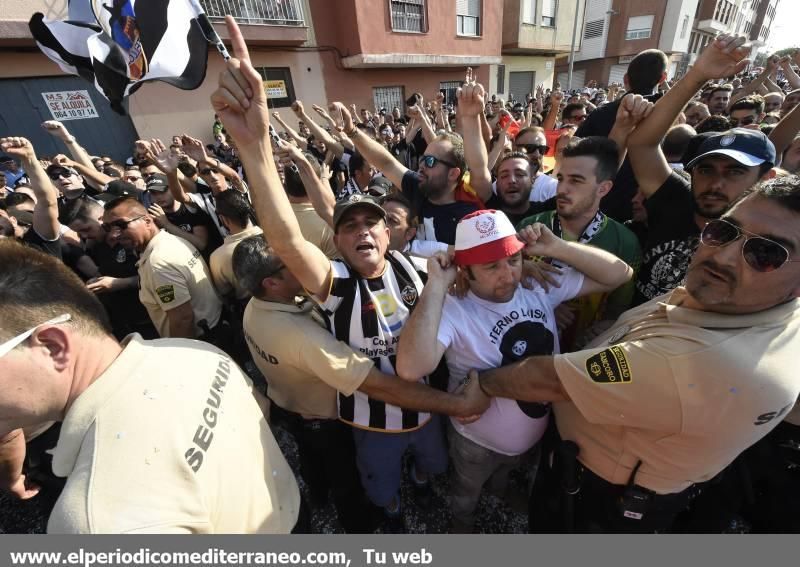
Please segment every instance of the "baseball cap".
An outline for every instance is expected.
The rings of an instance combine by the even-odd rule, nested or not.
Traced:
[[[766,163],[774,166],[776,159],[776,151],[773,144],[763,132],[741,128],[735,128],[710,137],[701,144],[696,157],[686,164],[686,169],[692,169],[700,160],[713,155],[721,155],[726,156],[748,167],[756,166]]]
[[[77,171],[70,167],[59,164],[51,164],[45,169],[48,176],[54,173],[66,172],[72,174],[78,175]]]
[[[14,208],[7,213],[14,217],[20,225],[33,226],[33,213],[29,211]]]
[[[107,193],[116,197],[123,196],[129,196],[138,194],[140,192],[132,183],[117,179],[108,183],[106,190]]]
[[[168,190],[169,188],[168,178],[162,174],[153,174],[148,176],[146,180],[146,188],[148,191],[163,192]]]
[[[512,256],[524,248],[525,244],[518,239],[513,225],[506,215],[500,211],[491,209],[476,211],[462,218],[456,227],[455,248],[455,263],[461,266],[489,263]]]
[[[349,211],[355,208],[360,207],[369,208],[377,212],[385,219],[386,215],[385,210],[381,207],[377,198],[369,195],[355,194],[336,203],[333,215],[334,231],[336,230],[344,215]]]
[[[367,193],[372,196],[381,197],[387,194],[392,189],[392,182],[383,176],[375,176],[369,183]]]

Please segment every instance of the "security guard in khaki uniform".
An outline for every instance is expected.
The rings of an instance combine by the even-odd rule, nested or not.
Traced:
[[[209,271],[199,251],[187,241],[158,228],[142,204],[131,198],[122,198],[107,204],[104,216],[103,227],[125,247],[139,252],[140,300],[147,310],[154,325],[162,338],[192,338],[203,339],[223,347],[217,339],[222,333],[220,329],[222,322],[222,304],[215,291]]]
[[[552,357],[535,357],[479,375],[484,394],[528,401],[553,401],[557,427],[565,443],[556,462],[562,501],[555,508],[567,513],[563,524],[550,526],[555,531],[668,532],[677,514],[686,509],[695,495],[743,451],[771,431],[792,410],[800,390],[795,368],[800,334],[800,177],[790,176],[761,183],[721,218],[708,222],[682,287],[623,314],[617,324],[583,351]],[[548,504],[534,497],[533,511]]]

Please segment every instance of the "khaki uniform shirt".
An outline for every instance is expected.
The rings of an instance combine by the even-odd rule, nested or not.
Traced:
[[[162,230],[148,244],[137,263],[140,279],[139,299],[146,309],[154,325],[163,339],[169,337],[168,311],[191,301],[194,317],[195,337],[202,336],[202,330],[197,323],[204,319],[211,329],[218,324],[222,309],[222,304],[214,288],[209,271],[200,253],[187,241]]]
[[[614,484],[626,484],[638,460],[643,461],[634,483],[661,494],[674,493],[714,477],[748,447],[768,433],[792,409],[800,391],[795,359],[800,349],[800,299],[748,316],[705,312],[681,307],[687,291],[679,288],[623,314],[615,326],[595,340],[585,351],[555,356],[555,370],[572,401],[553,405],[560,435],[579,444],[579,461],[601,477]]]
[[[239,286],[238,286],[234,275],[232,263],[232,257],[236,247],[242,240],[252,236],[261,235],[263,232],[261,228],[256,225],[237,234],[225,237],[224,243],[211,254],[209,261],[209,266],[214,284],[218,293],[224,297],[235,291],[235,295],[237,299],[243,299],[247,298],[249,294]]]
[[[298,519],[300,500],[298,485],[255,399],[252,383],[225,353],[205,343],[180,339],[143,340],[136,334],[127,338],[121,355],[73,402],[64,419],[53,460],[54,473],[68,479],[48,521],[48,533],[290,533]]]
[[[361,385],[374,365],[371,359],[352,350],[348,345],[339,341],[312,319],[312,302],[306,301],[301,307],[252,298],[245,309],[243,324],[246,339],[254,361],[268,382],[268,395],[278,406],[309,418],[337,419],[337,390],[346,395],[352,395]]]
[[[334,233],[327,223],[318,215],[310,203],[290,203],[300,226],[301,233],[306,240],[314,244],[329,258],[338,258],[340,255],[333,240]]]

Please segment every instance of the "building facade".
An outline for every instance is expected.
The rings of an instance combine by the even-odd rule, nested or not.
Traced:
[[[715,35],[719,33],[728,33],[747,36],[756,48],[764,45],[769,37],[770,30],[780,0],[700,0],[696,12],[686,62],[687,66],[693,64],[699,53],[713,40]]]
[[[583,20],[579,32],[582,38],[581,50],[576,53],[572,88],[581,87],[591,81],[596,81],[599,86],[622,82],[629,63],[636,54],[647,49],[659,49],[667,54],[669,61],[667,72],[669,79],[680,74],[690,40],[692,24],[698,0],[668,0],[656,2],[649,0],[587,0]],[[557,68],[559,80],[566,87],[567,59],[559,59]]]
[[[571,2],[552,0],[505,0],[503,14],[502,64],[491,74],[490,91],[508,99],[524,100],[526,94],[533,93],[538,84],[550,89],[555,79],[555,57],[569,53],[572,43],[572,34],[576,16],[580,24],[584,11],[585,0]],[[580,49],[581,36],[576,34],[575,48]]]

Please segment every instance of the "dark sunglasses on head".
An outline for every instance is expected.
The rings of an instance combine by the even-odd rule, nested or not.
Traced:
[[[759,272],[766,273],[776,270],[786,263],[796,261],[789,259],[789,252],[783,245],[759,235],[747,231],[723,219],[717,219],[708,222],[701,233],[701,244],[712,247],[721,247],[735,241],[744,236],[745,240],[742,249],[742,254],[745,261],[750,267]]]
[[[431,155],[425,155],[420,158],[420,163],[425,165],[426,168],[431,168],[435,167],[437,163],[441,163],[451,168],[457,167],[456,165]]]
[[[216,174],[219,173],[219,169],[212,167],[210,168],[206,168],[199,170],[199,173],[203,175],[208,175],[212,173]]]
[[[550,146],[541,146],[538,144],[517,144],[517,149],[521,150],[527,154],[531,154],[537,152],[543,155],[550,151]]]
[[[102,223],[101,226],[106,232],[111,232],[115,229],[122,231],[126,230],[129,225],[137,220],[141,219],[145,215],[141,215],[129,220],[124,220],[122,219],[110,222],[111,223]]]

